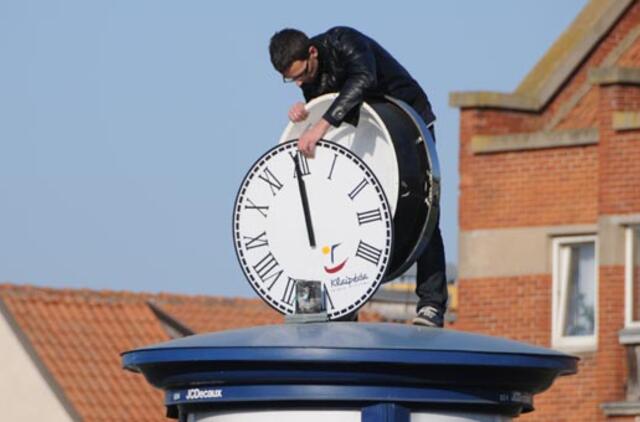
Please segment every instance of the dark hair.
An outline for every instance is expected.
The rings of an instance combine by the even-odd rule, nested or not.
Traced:
[[[311,44],[309,39],[306,34],[296,29],[286,28],[274,34],[271,38],[269,48],[270,55],[272,64],[277,71],[284,74],[294,61],[307,59],[309,55],[309,48]]]

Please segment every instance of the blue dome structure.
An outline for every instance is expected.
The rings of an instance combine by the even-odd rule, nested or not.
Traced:
[[[362,410],[362,420],[379,420],[408,421],[410,413],[449,410],[511,417],[533,410],[533,395],[548,389],[558,376],[577,372],[577,358],[547,349],[499,338],[456,331],[397,324],[338,323],[285,324],[191,336],[126,352],[122,356],[124,368],[142,373],[150,383],[166,392],[165,401],[169,415],[176,417],[199,412],[232,412],[241,409],[291,409],[312,408],[335,409],[348,408]],[[375,418],[381,412],[396,415],[388,419]],[[365,418],[366,411],[373,416]]]

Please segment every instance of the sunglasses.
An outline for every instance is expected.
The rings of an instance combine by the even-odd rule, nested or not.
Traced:
[[[289,78],[283,76],[283,82],[286,83],[292,83],[298,81],[299,81],[307,75],[309,71],[309,64],[310,62],[308,58],[306,62],[305,68],[299,75]]]

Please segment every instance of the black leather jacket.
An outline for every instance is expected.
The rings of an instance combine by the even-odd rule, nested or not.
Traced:
[[[436,120],[426,94],[401,64],[374,40],[352,28],[346,27],[335,27],[311,39],[312,44],[318,49],[320,66],[318,74],[314,82],[302,84],[301,88],[307,101],[324,94],[332,92],[339,92],[339,94],[323,117],[334,126],[339,126],[344,120],[357,126],[360,106],[367,98],[389,95],[407,102],[421,115],[428,125]]]

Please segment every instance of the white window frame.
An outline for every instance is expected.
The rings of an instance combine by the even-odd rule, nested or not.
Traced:
[[[567,352],[588,352],[597,350],[599,319],[599,269],[598,246],[597,236],[593,235],[587,235],[583,236],[571,236],[554,238],[552,242],[552,261],[553,265],[552,282],[552,347]],[[560,309],[560,305],[566,303],[567,286],[568,276],[560,274],[560,268],[562,247],[581,243],[594,243],[594,282],[595,286],[594,299],[595,308],[594,317],[594,334],[587,336],[568,336],[562,335],[566,310]]]
[[[625,327],[640,327],[640,320],[636,321],[633,320],[633,272],[635,248],[639,246],[634,244],[634,231],[640,229],[640,225],[630,225],[625,227]]]

